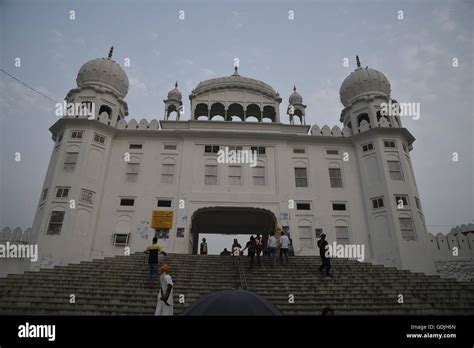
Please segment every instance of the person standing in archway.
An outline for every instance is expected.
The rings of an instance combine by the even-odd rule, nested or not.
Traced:
[[[255,239],[252,234],[250,237],[250,239],[247,243],[245,248],[241,251],[243,252],[247,249],[248,249],[249,265],[249,270],[252,270],[254,266],[254,261],[256,250],[256,243]]]
[[[207,255],[208,253],[208,249],[207,245],[206,238],[203,238],[201,243],[200,246],[200,254],[203,255]]]
[[[240,256],[241,254],[241,250],[242,246],[239,244],[237,239],[234,239],[231,249],[231,252],[233,256]]]
[[[286,232],[282,231],[279,243],[280,245],[280,263],[283,267],[283,257],[285,257],[286,264],[288,265],[289,263],[288,255],[288,251],[290,243],[290,241],[288,237],[285,233]]]
[[[272,260],[271,263],[272,269],[275,265],[275,261],[277,253],[278,242],[274,232],[271,232],[271,234],[269,238],[268,237],[267,248],[268,254]]]

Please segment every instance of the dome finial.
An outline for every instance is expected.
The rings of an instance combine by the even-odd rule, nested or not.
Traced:
[[[296,91],[296,86],[294,84],[294,88],[293,89],[295,93]]]
[[[361,66],[360,60],[358,55],[356,55],[356,57],[357,67],[360,68]]]
[[[176,81],[175,84],[175,88],[179,87],[178,86],[178,81]]]
[[[238,65],[234,65],[234,71],[233,76],[240,76],[238,72]]]
[[[110,49],[108,56],[108,59],[111,59],[113,54],[114,47],[112,46]]]

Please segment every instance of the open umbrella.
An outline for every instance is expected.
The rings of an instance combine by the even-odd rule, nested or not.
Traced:
[[[255,293],[239,289],[237,290],[224,290],[212,293],[205,296],[198,300],[185,310],[181,315],[214,316],[268,316],[283,315],[276,307],[264,298]]]

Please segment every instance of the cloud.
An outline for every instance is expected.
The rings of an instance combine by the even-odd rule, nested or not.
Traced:
[[[9,77],[2,74],[2,78],[0,80],[0,104],[2,104],[2,115],[8,117],[23,117],[28,118],[35,110],[39,110],[51,113],[54,113],[55,107],[55,103],[22,85],[18,82],[13,80]],[[49,97],[60,102],[60,98],[55,97],[51,91],[42,86],[40,87],[35,87],[35,89]]]
[[[449,8],[446,7],[442,8],[434,8],[432,12],[433,15],[436,22],[438,22],[443,30],[446,31],[452,31],[457,28],[456,27],[456,22],[452,19],[451,15],[451,11]]]
[[[212,69],[208,68],[202,68],[200,69],[201,73],[202,73],[207,77],[215,76],[216,75],[214,71]]]
[[[144,91],[145,95],[148,94],[148,89],[145,83],[141,80],[137,78],[131,77],[129,77],[129,81],[130,89],[135,91],[140,90]]]

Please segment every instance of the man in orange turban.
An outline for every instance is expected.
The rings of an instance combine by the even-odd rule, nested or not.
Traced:
[[[168,264],[164,263],[161,268],[160,283],[160,288],[158,293],[158,297],[157,306],[155,311],[155,315],[173,315],[174,308],[173,307],[173,282],[172,278],[170,274],[171,268]]]

